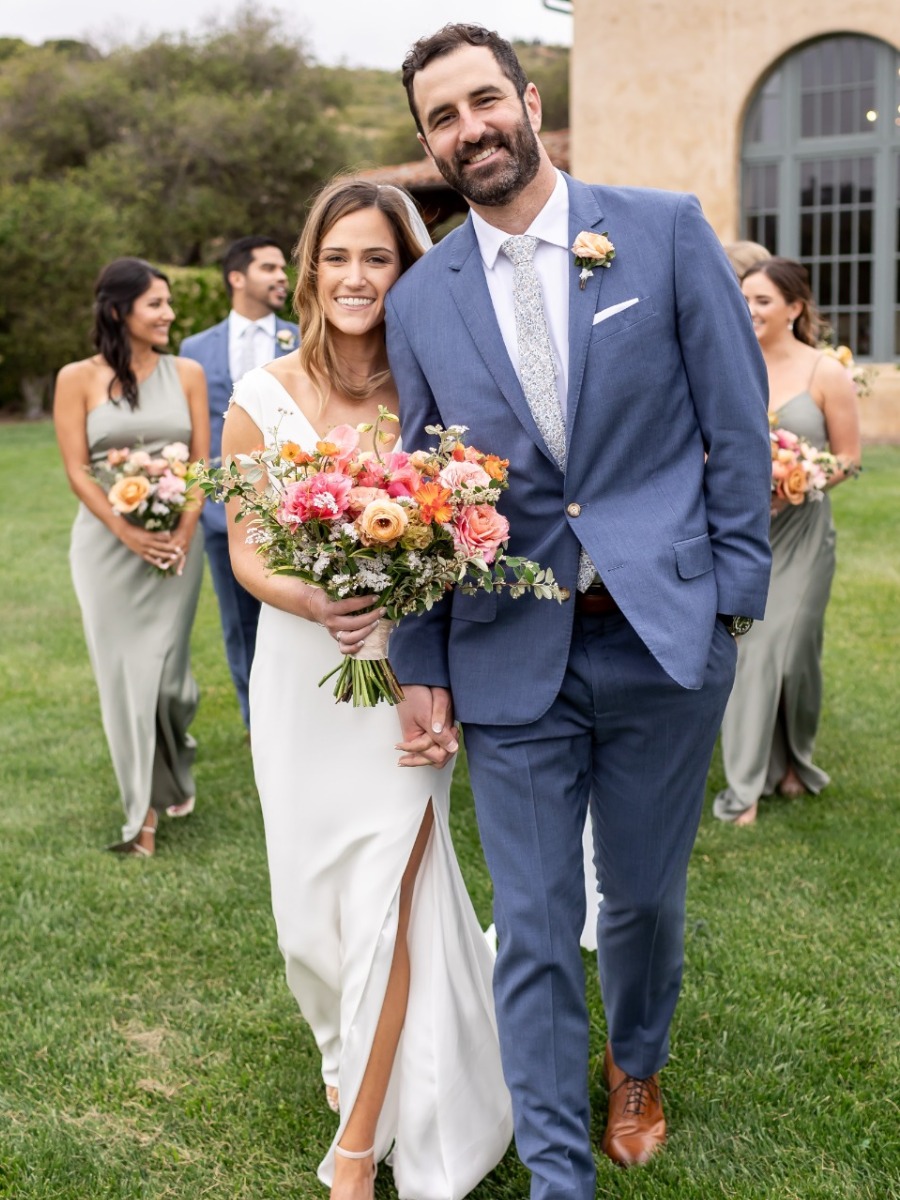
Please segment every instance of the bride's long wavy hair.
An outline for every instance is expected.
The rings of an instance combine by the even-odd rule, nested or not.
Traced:
[[[102,269],[94,287],[93,324],[91,334],[93,345],[114,372],[108,388],[108,398],[116,404],[121,397],[113,397],[113,390],[117,383],[121,389],[121,395],[133,411],[138,405],[138,383],[131,364],[132,352],[125,321],[135,302],[151,285],[154,279],[159,279],[168,284],[168,276],[144,260],[133,257],[124,257],[115,260]]]
[[[365,181],[338,178],[327,185],[316,198],[293,253],[297,276],[293,301],[301,332],[300,360],[303,368],[311,380],[323,407],[332,388],[354,399],[366,399],[386,384],[391,377],[388,369],[375,373],[364,380],[352,377],[335,353],[318,291],[318,258],[323,239],[338,220],[357,211],[374,208],[383,213],[392,228],[398,248],[401,274],[423,255],[423,249],[412,230],[409,213],[402,193],[394,187],[384,187]]]

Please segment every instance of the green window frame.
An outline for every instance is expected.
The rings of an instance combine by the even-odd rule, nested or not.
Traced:
[[[900,55],[892,46],[869,37],[845,34],[813,40],[795,49],[768,72],[753,96],[744,122],[741,168],[741,235],[765,245],[771,252],[801,260],[810,272],[813,294],[837,341],[849,345],[858,359],[883,362],[900,355]]]

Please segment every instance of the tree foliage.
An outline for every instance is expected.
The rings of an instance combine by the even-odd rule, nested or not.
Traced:
[[[0,184],[0,342],[0,397],[8,403],[17,399],[22,384],[45,379],[66,362],[92,353],[88,335],[91,321],[92,283],[101,265],[128,250],[117,210],[82,181],[37,179],[24,184]]]
[[[337,127],[341,96],[328,71],[312,62],[302,40],[285,38],[273,17],[256,15],[247,8],[228,26],[211,27],[202,37],[162,37],[139,47],[122,47],[105,56],[78,53],[78,43],[15,50],[0,62],[0,167],[7,182],[61,178],[80,173],[116,207],[136,254],[186,264],[211,261],[222,244],[248,232],[266,232],[287,248],[295,241],[309,194],[347,161],[345,140]]]
[[[336,171],[409,160],[421,156],[398,72],[319,66],[302,39],[288,34],[275,16],[247,6],[227,24],[211,24],[201,36],[167,36],[102,52],[88,43],[63,39],[34,47],[18,38],[0,38],[0,311],[0,407],[14,402],[23,379],[33,383],[86,352],[93,280],[104,263],[123,252],[197,271],[177,276],[178,336],[201,326],[227,304],[214,275],[204,273],[231,240],[252,232],[268,235],[287,252],[300,233],[311,194]],[[542,92],[547,130],[567,124],[568,51],[536,45],[518,45],[526,70]]]

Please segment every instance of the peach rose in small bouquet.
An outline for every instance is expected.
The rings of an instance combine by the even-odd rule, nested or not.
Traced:
[[[819,450],[790,431],[776,426],[770,429],[770,436],[772,459],[772,496],[796,507],[808,500],[820,501],[829,480],[838,468],[837,461],[829,452]]]
[[[508,461],[463,444],[464,427],[428,427],[439,443],[429,451],[382,453],[383,424],[397,420],[383,407],[374,426],[336,427],[310,453],[273,435],[274,445],[202,473],[201,486],[211,497],[240,500],[238,519],[250,519],[249,540],[255,543],[270,572],[295,576],[326,591],[331,599],[375,593],[388,615],[365,645],[320,682],[336,674],[335,697],[359,706],[397,702],[403,695],[387,657],[387,632],[396,619],[429,609],[456,586],[464,592],[509,590],[514,597],[530,592],[537,598],[562,599],[553,574],[536,563],[506,554],[509,525],[496,506],[507,483]],[[359,433],[374,431],[375,452],[359,450]]]

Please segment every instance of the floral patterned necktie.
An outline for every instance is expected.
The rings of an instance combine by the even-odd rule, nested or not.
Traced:
[[[539,239],[528,234],[511,236],[502,243],[500,250],[514,266],[513,296],[516,333],[519,356],[519,375],[523,390],[538,429],[550,452],[560,469],[565,472],[567,455],[565,423],[560,405],[550,339],[544,310],[541,283],[533,262]],[[586,551],[582,548],[578,566],[577,589],[585,592],[596,576],[596,570]]]

